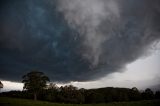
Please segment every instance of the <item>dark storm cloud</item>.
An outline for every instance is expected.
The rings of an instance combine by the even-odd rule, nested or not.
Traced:
[[[144,54],[152,43],[160,40],[160,20],[160,4],[159,0],[133,0],[68,0],[47,0],[1,0],[0,17],[0,78],[4,80],[14,80],[18,81],[21,80],[21,76],[32,69],[37,69],[45,73],[54,81],[59,81],[63,82],[68,81],[79,81],[94,80],[102,77],[108,74],[119,71],[125,67],[125,65],[136,60]]]

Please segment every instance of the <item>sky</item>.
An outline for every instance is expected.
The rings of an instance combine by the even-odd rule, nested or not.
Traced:
[[[90,81],[82,82],[74,81],[67,83],[64,84],[60,83],[56,83],[59,87],[62,86],[64,86],[68,84],[71,84],[79,88],[85,88],[87,89],[105,87],[121,87],[132,88],[136,86],[139,90],[143,90],[150,87],[152,88],[153,90],[157,90],[160,88],[156,88],[154,89],[152,87],[155,87],[155,85],[159,85],[160,80],[160,76],[159,72],[160,66],[158,63],[160,56],[160,51],[158,50],[154,51],[154,53],[144,58],[139,59],[134,62],[127,65],[125,70],[123,71],[125,72],[118,73],[114,73],[100,79],[95,81]],[[22,90],[23,88],[23,83],[20,83],[8,81],[2,81],[3,85],[4,83],[4,88],[2,91],[18,90]]]
[[[33,70],[38,70],[43,72],[50,78],[52,82],[56,82],[60,85],[67,84],[72,84],[78,87],[89,88],[94,88],[111,86],[118,87],[133,87],[135,86],[141,89],[150,86],[159,85],[160,77],[160,51],[159,53],[160,45],[160,4],[159,0],[102,0],[27,0],[1,0],[0,3],[0,79],[4,84],[5,90],[14,89],[22,89],[23,85],[20,83],[23,75]]]

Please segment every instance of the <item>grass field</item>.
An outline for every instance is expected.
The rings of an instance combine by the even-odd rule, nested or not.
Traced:
[[[117,102],[105,104],[63,104],[53,103],[40,101],[36,101],[36,102],[32,100],[22,99],[10,98],[4,97],[0,97],[0,106],[160,106],[160,100],[146,101],[130,102]]]

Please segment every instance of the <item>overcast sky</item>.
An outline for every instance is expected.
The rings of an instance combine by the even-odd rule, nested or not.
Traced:
[[[141,89],[150,86],[159,85],[160,77],[160,51],[159,53],[160,45],[160,21],[160,1],[158,0],[106,0],[31,0],[1,0],[0,3],[0,78],[3,82],[5,86],[5,89],[22,89],[23,84],[20,84],[23,75],[35,69],[43,72],[54,82],[58,83],[59,85],[64,84],[72,84],[78,87],[93,88],[110,86],[119,87],[133,87],[135,86]]]

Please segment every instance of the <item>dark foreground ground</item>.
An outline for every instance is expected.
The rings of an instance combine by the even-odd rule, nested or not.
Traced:
[[[117,102],[105,104],[65,104],[53,103],[41,101],[36,101],[36,102],[32,100],[22,99],[10,98],[4,97],[0,97],[0,106],[160,106],[160,100],[143,101],[131,102]]]

